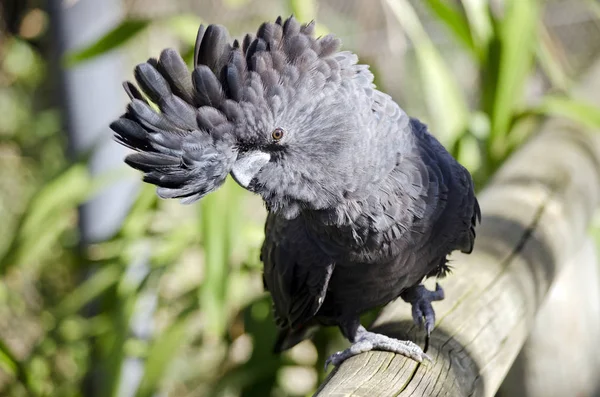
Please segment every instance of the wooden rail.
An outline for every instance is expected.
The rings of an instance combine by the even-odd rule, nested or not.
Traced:
[[[316,396],[494,396],[498,390],[532,329],[538,312],[550,288],[587,241],[587,229],[600,200],[600,135],[583,131],[581,127],[562,119],[551,119],[545,123],[540,133],[507,161],[489,185],[479,196],[483,217],[482,224],[478,227],[475,249],[471,255],[456,254],[452,256],[453,272],[443,283],[446,299],[433,304],[437,314],[436,327],[426,350],[434,362],[422,364],[387,352],[370,352],[351,358],[335,369],[317,391]],[[412,325],[409,305],[400,300],[386,306],[371,329],[399,338],[408,338],[424,345],[423,332]]]

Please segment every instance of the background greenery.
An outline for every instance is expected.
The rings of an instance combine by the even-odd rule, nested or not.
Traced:
[[[74,68],[110,51],[123,50],[132,65],[158,53],[163,35],[190,60],[197,26],[202,21],[226,24],[234,36],[256,28],[261,21],[292,13],[301,21],[319,20],[319,33],[335,32],[344,38],[345,47],[357,51],[363,61],[371,63],[381,90],[391,93],[408,112],[425,120],[446,146],[474,175],[478,188],[482,188],[502,162],[533,133],[544,115],[555,114],[570,117],[591,128],[600,128],[600,110],[570,94],[573,81],[597,57],[600,40],[600,8],[594,0],[569,2],[568,7],[579,8],[587,18],[561,30],[550,22],[560,1],[508,0],[504,1],[388,0],[377,3],[379,15],[364,21],[359,13],[377,2],[275,1],[267,7],[253,7],[252,0],[215,0],[200,13],[184,10],[156,15],[131,1],[122,23],[94,42],[63,58],[60,64],[47,61],[53,48],[44,1],[5,2],[0,52],[0,296],[0,394],[10,396],[199,396],[258,396],[309,395],[326,374],[322,371],[323,358],[344,345],[335,329],[327,329],[280,357],[270,354],[275,335],[269,297],[263,293],[258,253],[263,235],[264,210],[258,200],[231,183],[191,207],[157,199],[151,186],[143,186],[120,230],[105,241],[81,247],[78,228],[78,207],[116,177],[112,174],[91,179],[84,158],[75,160],[66,155],[67,140],[61,122],[54,76],[58,67]],[[367,35],[368,28],[385,24],[387,41]],[[384,45],[377,55],[367,51],[375,43]],[[354,19],[342,8],[349,4],[355,9]]]

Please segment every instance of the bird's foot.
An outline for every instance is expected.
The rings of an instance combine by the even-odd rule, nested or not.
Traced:
[[[376,350],[391,352],[396,353],[411,358],[420,363],[424,360],[431,361],[430,357],[417,345],[410,341],[399,340],[380,334],[367,331],[361,326],[357,334],[356,340],[348,349],[335,353],[328,358],[325,363],[325,371],[331,363],[337,367],[344,361],[349,358],[364,352]]]
[[[424,324],[428,337],[435,326],[435,313],[433,308],[431,302],[445,299],[444,298],[444,292],[440,285],[436,282],[436,287],[434,291],[427,290],[423,285],[418,285],[410,288],[403,292],[401,296],[403,300],[404,300],[412,305],[412,316],[415,323],[422,328]]]

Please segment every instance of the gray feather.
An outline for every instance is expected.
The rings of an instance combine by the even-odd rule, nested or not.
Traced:
[[[193,87],[189,71],[185,63],[179,54],[174,49],[166,49],[160,54],[158,65],[158,69],[164,78],[169,82],[172,92],[183,100],[188,103],[193,103]]]
[[[195,100],[198,106],[209,106],[218,107],[222,100],[224,99],[221,85],[217,78],[209,67],[205,65],[201,65],[196,68],[192,74],[193,83],[195,88]]]
[[[137,152],[127,157],[127,163],[143,172],[145,181],[157,185],[157,193],[164,198],[181,198],[185,203],[195,201],[221,186],[230,170],[245,172],[242,185],[262,197],[269,211],[261,254],[264,265],[264,284],[273,297],[276,323],[282,329],[275,350],[286,349],[303,340],[315,324],[338,325],[348,335],[354,335],[359,314],[395,299],[427,277],[447,274],[446,256],[456,250],[471,252],[475,238],[475,228],[481,216],[470,175],[443,147],[419,120],[409,118],[390,96],[377,90],[368,66],[358,64],[358,56],[348,51],[339,51],[340,40],[331,35],[314,38],[314,22],[302,26],[292,17],[262,24],[255,35],[249,34],[230,44],[227,30],[219,25],[200,26],[194,52],[194,70],[190,73],[174,50],[164,50],[158,61],[151,59],[135,69],[136,80],[148,98],[160,108],[157,112],[132,83],[124,84],[131,101],[126,114],[111,125],[119,142]],[[261,159],[257,167],[239,167],[236,158]]]

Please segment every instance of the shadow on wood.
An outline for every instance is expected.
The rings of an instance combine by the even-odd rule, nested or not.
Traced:
[[[513,363],[532,327],[539,308],[558,275],[581,247],[586,238],[587,228],[600,199],[600,141],[597,135],[585,132],[567,120],[555,119],[545,123],[543,131],[511,158],[479,196],[483,217],[473,253],[469,255],[460,254],[452,256],[453,274],[443,281],[446,299],[435,304],[437,320],[428,351],[434,362],[420,365],[408,359],[385,352],[369,352],[349,359],[332,373],[317,392],[317,396],[428,396],[433,395],[456,396],[493,396]],[[410,306],[399,300],[385,307],[373,326],[387,334],[411,339],[423,346],[423,334],[412,325]]]
[[[570,396],[585,397],[600,396],[598,376],[600,372],[600,355],[598,355],[598,338],[600,334],[600,272],[596,245],[592,239],[588,238],[579,253],[571,258],[570,264],[558,277],[540,308],[533,329],[500,388],[497,397],[555,397]]]

